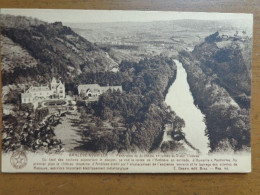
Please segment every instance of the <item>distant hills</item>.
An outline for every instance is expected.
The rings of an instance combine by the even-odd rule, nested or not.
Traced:
[[[65,25],[70,27],[78,33],[90,41],[95,42],[100,42],[100,40],[104,40],[104,41],[112,35],[118,38],[124,38],[126,41],[128,37],[133,35],[137,36],[141,34],[149,35],[153,35],[153,38],[157,38],[161,35],[163,39],[173,36],[172,33],[178,33],[175,35],[179,35],[178,32],[181,32],[185,34],[186,30],[190,33],[195,32],[194,37],[198,34],[197,32],[211,34],[209,33],[214,33],[218,29],[222,29],[227,31],[236,29],[237,30],[247,30],[248,34],[252,34],[251,24],[241,22],[238,25],[237,21],[229,20],[218,20],[216,17],[216,20],[193,20],[187,19],[164,21],[142,22],[122,22],[100,23],[66,23]],[[149,40],[150,36],[145,36],[144,39]],[[95,31],[97,33],[91,33]]]

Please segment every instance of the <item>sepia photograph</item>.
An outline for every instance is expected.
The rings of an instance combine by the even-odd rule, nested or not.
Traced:
[[[210,13],[202,12],[130,11],[30,9],[1,9],[1,61],[2,83],[2,171],[8,172],[153,172],[251,172],[250,118],[251,86],[251,70],[253,14]]]

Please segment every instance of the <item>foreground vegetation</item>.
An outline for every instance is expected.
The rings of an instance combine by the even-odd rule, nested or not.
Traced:
[[[30,104],[26,104],[19,107],[13,108],[14,113],[7,115],[3,115],[2,144],[2,148],[4,152],[13,151],[20,148],[24,148],[26,150],[33,151],[56,152],[60,152],[62,149],[62,143],[55,137],[54,128],[59,122],[60,118],[59,116],[49,115],[49,110],[46,108],[38,109],[34,111]]]

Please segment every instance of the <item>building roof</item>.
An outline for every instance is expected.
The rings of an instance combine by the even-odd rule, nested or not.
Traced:
[[[99,90],[101,90],[106,91],[110,89],[112,90],[116,90],[120,89],[118,90],[122,91],[122,86],[101,86],[98,84],[87,84],[83,85],[79,85],[78,88],[79,94],[81,90],[88,90],[88,89],[92,91]]]
[[[32,97],[31,93],[22,93],[21,96],[23,98],[31,98]]]
[[[59,84],[63,82],[59,79],[55,79],[57,78],[53,77],[51,83]]]
[[[60,84],[55,88],[59,88],[60,86],[64,87],[64,86],[60,81]]]
[[[101,86],[98,84],[82,84],[84,85],[80,85],[77,87],[88,88],[98,88]]]
[[[89,89],[92,90],[96,90],[101,88],[99,84],[87,84],[83,85],[79,85],[78,88],[79,92],[80,91],[84,89],[85,90]]]
[[[40,86],[38,87],[32,86],[26,91],[31,92],[35,92],[46,91],[50,91],[49,87],[47,86]]]
[[[120,89],[118,90],[122,91],[122,86],[105,86],[101,88],[105,90],[106,90],[106,91],[110,89],[112,90],[116,90]]]

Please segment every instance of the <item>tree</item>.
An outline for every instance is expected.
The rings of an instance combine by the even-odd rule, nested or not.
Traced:
[[[97,127],[102,127],[103,126],[103,122],[100,118],[96,117],[95,119],[95,123]]]

